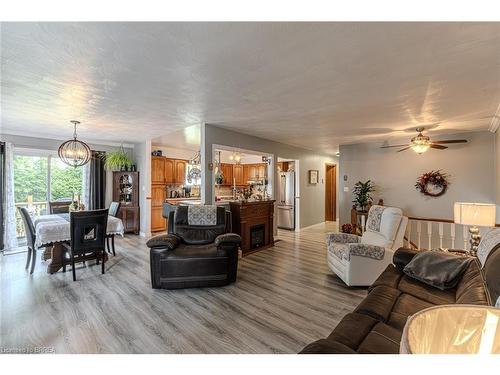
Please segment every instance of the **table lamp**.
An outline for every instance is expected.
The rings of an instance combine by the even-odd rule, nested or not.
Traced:
[[[469,226],[470,238],[470,248],[469,253],[474,256],[476,256],[478,246],[480,242],[480,234],[478,226],[483,226],[490,227],[495,226],[496,210],[496,204],[473,203],[457,202],[454,205],[454,221],[455,223]]]

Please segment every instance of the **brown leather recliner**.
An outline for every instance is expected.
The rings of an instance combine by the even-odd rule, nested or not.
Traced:
[[[216,207],[216,223],[212,225],[189,225],[189,206],[180,206],[169,213],[168,234],[159,235],[150,239],[147,244],[150,249],[150,259],[152,287],[170,289],[220,286],[230,284],[236,280],[238,259],[238,251],[241,241],[240,235],[229,233],[231,220],[229,212],[223,207]]]
[[[358,353],[381,354],[398,354],[402,333],[408,317],[423,309],[436,305],[457,304],[494,305],[500,294],[500,243],[489,254],[483,268],[477,259],[470,263],[468,267],[462,275],[457,285],[451,289],[441,290],[416,280],[404,274],[402,270],[411,260],[417,252],[413,250],[401,248],[396,251],[393,258],[394,265],[390,264],[369,289],[369,294],[352,313],[346,315],[327,338],[318,340],[306,346],[300,353],[305,354],[353,354]]]

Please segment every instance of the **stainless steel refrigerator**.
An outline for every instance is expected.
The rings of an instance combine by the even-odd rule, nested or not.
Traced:
[[[278,181],[279,187],[278,192],[278,200],[277,205],[278,211],[277,226],[280,228],[295,230],[295,172],[280,172]]]

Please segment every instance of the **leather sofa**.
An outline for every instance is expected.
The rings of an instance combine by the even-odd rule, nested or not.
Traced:
[[[306,346],[300,353],[305,354],[348,354],[352,353],[391,354],[399,353],[400,344],[402,333],[408,317],[423,309],[436,305],[454,304],[494,305],[500,295],[500,243],[490,251],[483,268],[477,259],[471,262],[455,287],[444,291],[428,285],[409,277],[402,272],[404,268],[418,251],[401,248],[396,251],[393,258],[393,264],[389,265],[369,289],[368,295],[357,307],[352,313],[346,315],[327,338],[316,341]]]
[[[238,254],[241,239],[239,235],[227,232],[230,227],[230,212],[226,212],[224,207],[215,207],[216,222],[208,225],[192,225],[189,221],[190,210],[199,210],[190,206],[180,206],[169,212],[168,233],[156,236],[150,239],[147,244],[150,249],[151,282],[153,288],[176,289],[181,288],[210,287],[226,285],[235,281],[237,276]]]

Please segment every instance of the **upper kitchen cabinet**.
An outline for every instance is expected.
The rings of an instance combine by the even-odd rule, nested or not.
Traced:
[[[174,159],[167,159],[166,157],[165,162],[164,173],[165,179],[165,183],[169,184],[170,183],[174,183],[175,181],[175,163]]]
[[[183,184],[185,183],[186,175],[186,170],[187,162],[184,160],[176,160],[178,159],[174,160],[174,173],[175,171],[174,182],[176,183]]]
[[[221,163],[220,168],[221,166],[221,171],[223,175],[223,180],[222,185],[232,185],[233,183],[233,164]]]
[[[151,180],[152,184],[175,184],[173,183],[181,184],[185,184],[186,175],[187,161],[184,160],[167,158],[162,156],[152,156],[151,168],[152,170],[151,176]]]
[[[151,165],[151,180],[152,184],[161,184],[165,183],[165,160],[166,158],[159,156],[152,156]]]
[[[234,165],[233,168],[233,177],[237,186],[238,184],[239,186],[248,184],[246,183],[248,182],[244,179],[243,166],[244,165]]]

